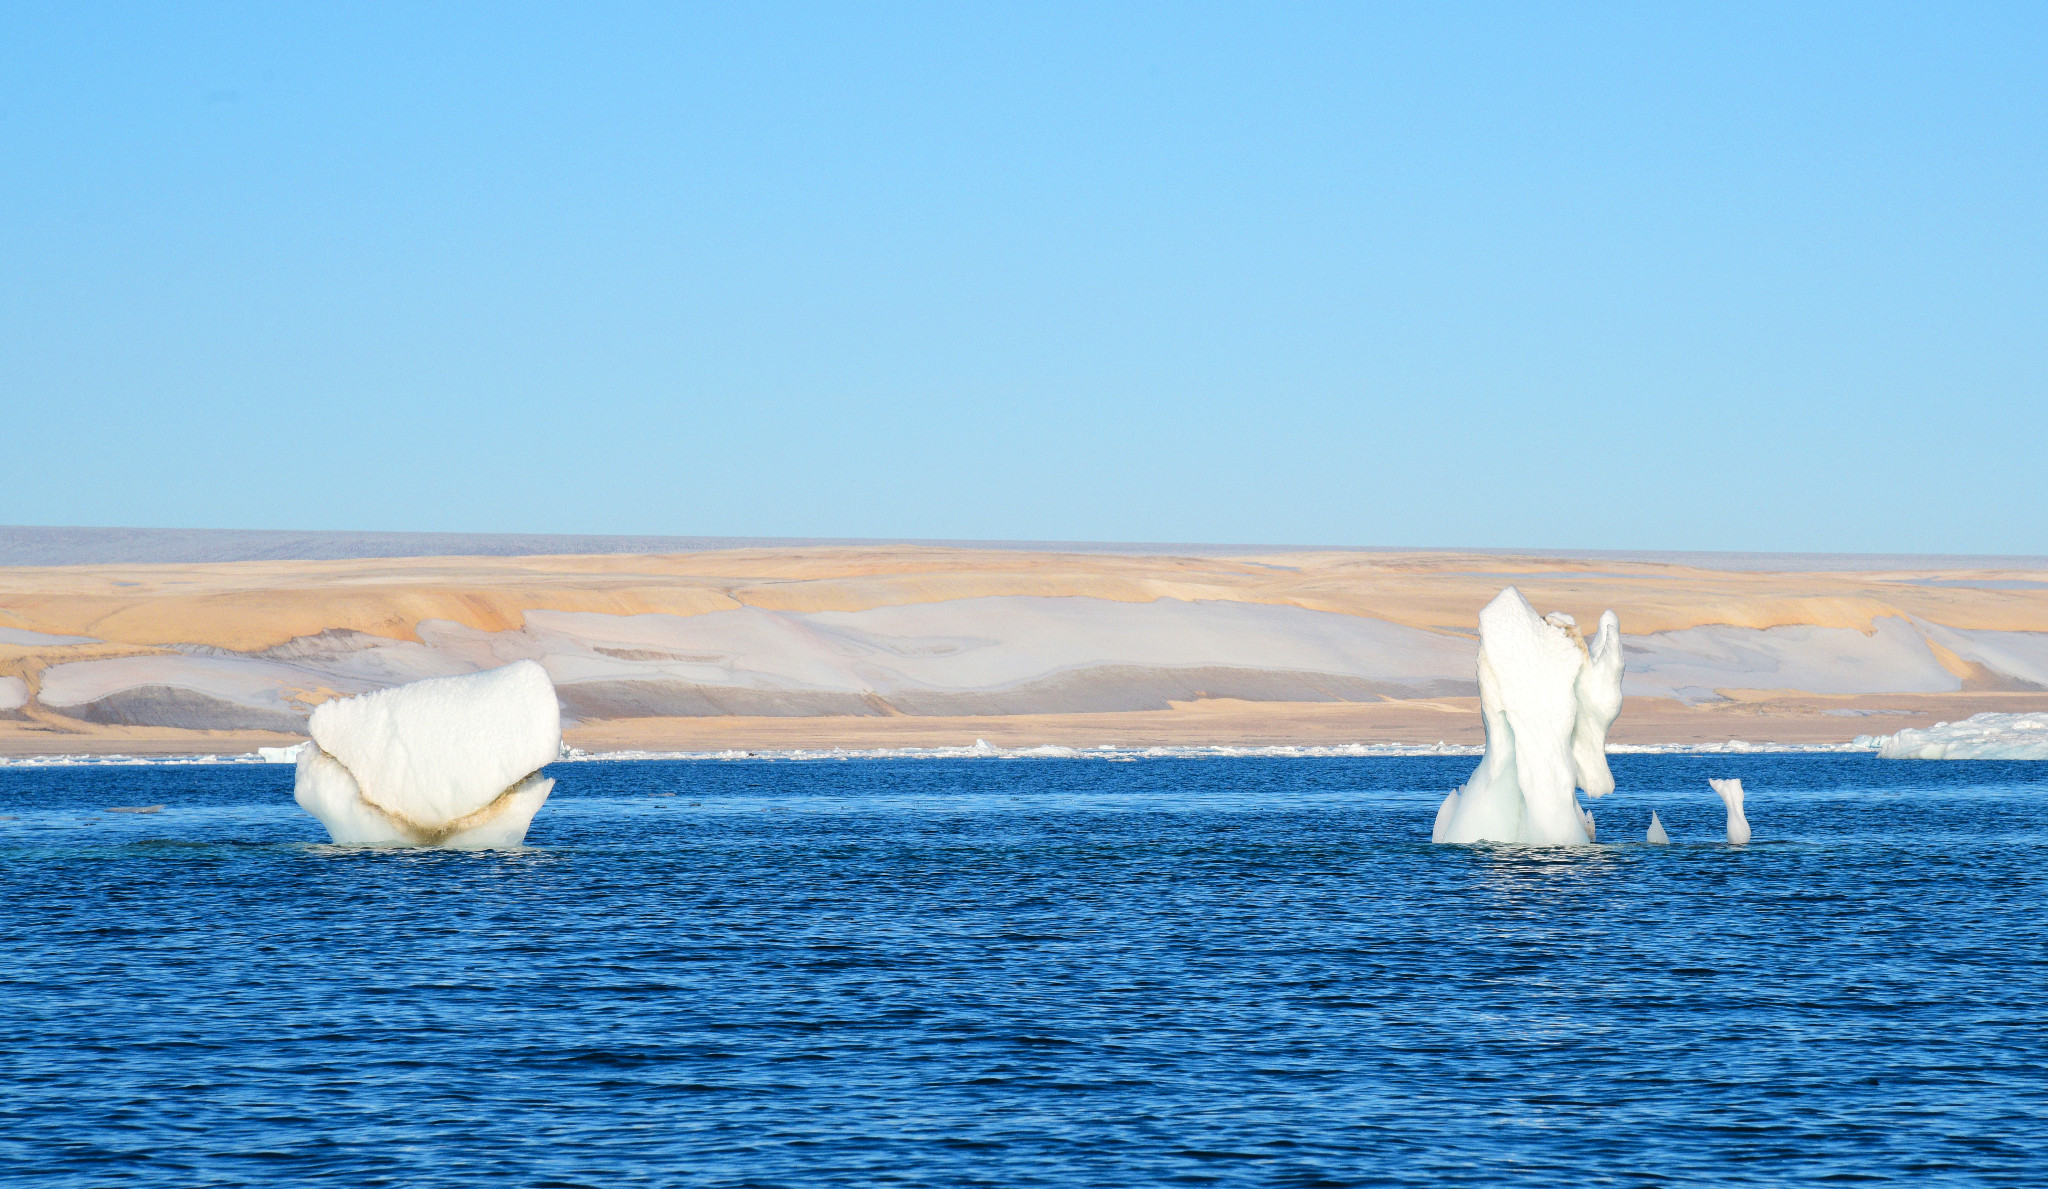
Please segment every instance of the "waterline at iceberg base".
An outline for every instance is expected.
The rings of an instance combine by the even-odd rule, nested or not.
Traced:
[[[519,846],[555,783],[539,773],[561,750],[560,709],[546,670],[531,660],[476,674],[431,679],[325,703],[309,716],[312,743],[298,753],[293,799],[325,826],[334,844],[368,846],[434,846],[477,850]]]

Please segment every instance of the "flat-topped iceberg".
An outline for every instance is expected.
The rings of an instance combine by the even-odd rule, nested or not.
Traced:
[[[426,680],[322,704],[307,721],[313,744],[298,755],[294,800],[323,824],[337,844],[485,848],[517,846],[554,785],[538,771],[558,757],[561,741],[560,712],[551,678],[537,662],[523,661],[487,672]]]
[[[1857,744],[1876,748],[1880,758],[1942,760],[2048,760],[2048,713],[1998,713],[1986,712],[1960,722],[1940,723],[1928,728],[1908,728],[1891,735],[1858,737]]]
[[[1578,805],[1575,788],[1599,798],[1615,789],[1605,755],[1605,734],[1620,711],[1623,661],[1618,622],[1612,611],[1605,612],[1589,648],[1572,617],[1558,613],[1541,617],[1515,587],[1507,587],[1480,614],[1481,645],[1477,666],[1486,742],[1485,757],[1466,784],[1446,797],[1434,822],[1433,841],[1440,843],[1502,842],[1541,845],[1583,845],[1594,841],[1593,817]]]

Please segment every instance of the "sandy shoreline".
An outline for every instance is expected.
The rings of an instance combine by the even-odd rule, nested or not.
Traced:
[[[568,745],[590,752],[928,748],[970,746],[979,739],[1007,749],[1047,745],[1074,747],[1331,746],[1388,744],[1477,746],[1484,741],[1475,698],[1364,703],[1266,703],[1220,700],[1176,704],[1171,710],[1083,714],[934,717],[709,717],[628,719],[572,726],[563,734]],[[1609,740],[1618,745],[1712,745],[1737,740],[1753,744],[1812,745],[1849,743],[1854,737],[1959,720],[1981,711],[2048,711],[2048,693],[1962,693],[1939,695],[1824,696],[1797,694],[1692,707],[1663,698],[1629,698]],[[167,756],[248,754],[260,746],[286,746],[303,737],[279,733],[186,731],[138,727],[56,730],[37,723],[0,721],[0,756],[103,755]]]

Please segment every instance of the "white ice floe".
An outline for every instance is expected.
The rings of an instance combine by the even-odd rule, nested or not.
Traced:
[[[1929,728],[1908,728],[1891,735],[1858,737],[1856,743],[1876,748],[1881,759],[1968,760],[2048,760],[2048,713],[2028,713],[1981,713],[1961,722],[1939,723]]]
[[[517,846],[554,784],[538,772],[561,752],[559,706],[546,672],[536,662],[524,661],[483,673],[430,679],[321,705],[307,722],[314,745],[298,755],[295,800],[326,826],[335,843],[355,845],[433,845],[471,848]]]
[[[1710,786],[1723,802],[1727,811],[1726,834],[1728,842],[1737,846],[1745,845],[1751,840],[1751,830],[1744,813],[1744,791],[1741,779],[1709,779]]]
[[[285,747],[259,747],[255,753],[261,762],[281,764],[288,763],[295,764],[303,753],[313,745],[309,742]]]
[[[1590,648],[1568,615],[1539,616],[1517,589],[1508,587],[1480,613],[1479,687],[1487,743],[1484,759],[1465,785],[1447,796],[1438,813],[1431,837],[1439,843],[1508,842],[1541,845],[1582,845],[1592,842],[1596,829],[1591,815],[1579,806],[1574,790],[1580,788],[1597,798],[1615,787],[1605,759],[1605,734],[1620,709],[1623,663],[1617,617],[1605,612]]]
[[[1608,755],[1627,754],[1832,754],[1872,751],[1872,746],[1861,742],[1784,744],[1775,742],[1752,742],[1732,739],[1722,743],[1678,744],[1609,744],[1606,749]]]
[[[1654,810],[1646,835],[1646,841],[1651,844],[1660,845],[1670,845],[1670,838]]]

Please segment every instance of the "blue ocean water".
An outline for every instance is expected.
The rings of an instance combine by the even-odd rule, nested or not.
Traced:
[[[1429,846],[1436,804],[1472,767],[1466,758],[570,763],[521,853],[370,852],[334,849],[290,801],[290,767],[0,769],[0,1178],[39,1185],[966,1185],[1779,1184],[1810,1182],[2048,1183],[2048,764],[1883,762],[1864,755],[1614,756],[1621,791],[1596,806],[1605,847],[1550,851]],[[1727,848],[1708,775],[1743,777],[1756,844]],[[1654,807],[1677,845],[1637,843]]]

